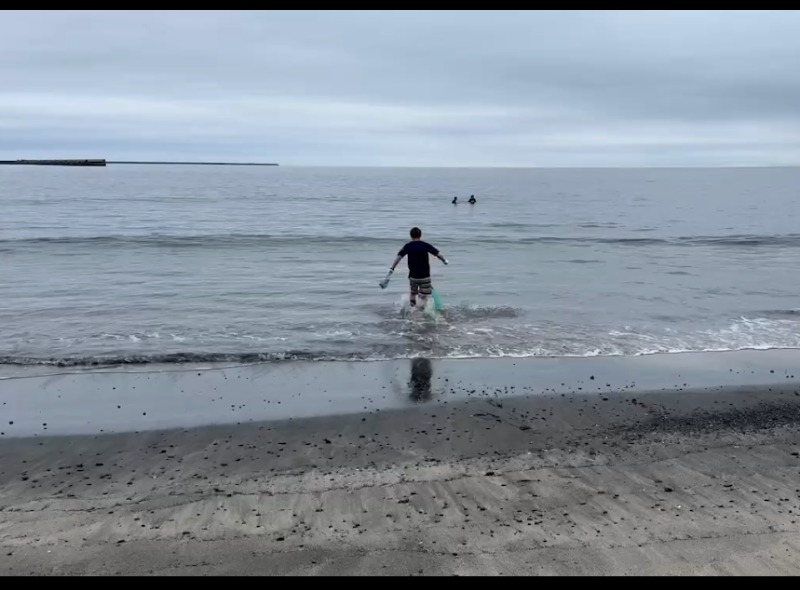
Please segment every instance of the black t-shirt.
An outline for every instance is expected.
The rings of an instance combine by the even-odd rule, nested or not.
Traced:
[[[429,254],[438,255],[439,251],[434,247],[426,242],[418,240],[409,242],[402,248],[398,254],[399,257],[408,256],[409,277],[419,279],[430,278]]]

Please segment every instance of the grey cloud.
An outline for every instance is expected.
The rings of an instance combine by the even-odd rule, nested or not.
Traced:
[[[70,156],[74,152],[116,158],[192,158],[277,160],[284,164],[585,166],[624,165],[782,165],[800,163],[800,34],[800,14],[790,11],[765,12],[353,11],[158,12],[6,11],[0,18],[0,158]]]

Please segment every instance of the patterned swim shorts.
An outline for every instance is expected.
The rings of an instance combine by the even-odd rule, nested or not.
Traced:
[[[412,294],[419,294],[427,296],[432,294],[432,282],[430,277],[422,279],[409,278],[410,290]]]

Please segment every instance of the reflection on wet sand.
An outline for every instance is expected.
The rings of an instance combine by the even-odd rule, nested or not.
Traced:
[[[432,397],[432,386],[433,366],[430,359],[420,358],[411,359],[411,372],[409,384],[411,401],[420,402],[429,401]]]

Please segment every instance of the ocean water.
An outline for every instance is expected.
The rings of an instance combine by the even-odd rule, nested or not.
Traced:
[[[376,359],[416,357],[570,357],[800,347],[800,169],[523,169],[259,168],[167,166],[110,166],[106,168],[0,167],[0,365],[92,366],[127,363],[250,362],[290,359]],[[450,259],[449,267],[432,260],[433,280],[445,307],[437,317],[400,313],[406,286],[404,263],[385,292],[377,286],[414,225]],[[449,203],[456,194],[464,201],[475,193],[477,205]]]

